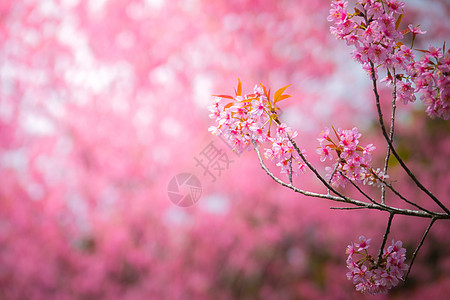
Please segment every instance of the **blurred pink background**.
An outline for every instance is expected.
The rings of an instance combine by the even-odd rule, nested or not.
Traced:
[[[315,154],[316,138],[324,127],[361,128],[364,144],[375,143],[381,166],[385,149],[376,126],[375,109],[367,76],[349,57],[350,49],[332,38],[326,19],[331,1],[209,0],[166,1],[162,0],[30,0],[18,1],[0,0],[0,299],[364,299],[346,278],[345,246],[362,235],[373,238],[373,252],[378,249],[388,215],[373,211],[337,211],[328,209],[334,203],[300,196],[275,184],[261,169],[254,151],[236,155],[217,137],[210,135],[207,130],[212,123],[207,108],[212,94],[232,94],[239,77],[243,83],[245,92],[250,92],[259,81],[273,90],[292,83],[287,92],[294,96],[281,104],[281,119],[300,132],[297,141],[316,165],[321,166]],[[450,143],[448,122],[427,119],[421,102],[399,109],[398,147],[424,184],[448,205],[449,186],[448,167]],[[448,223],[438,221],[417,259],[408,282],[396,288],[387,296],[366,297],[372,299],[439,299],[450,292],[450,268]],[[404,24],[417,23],[429,33],[416,45],[425,47],[429,41],[439,47],[450,36],[449,1],[408,1]],[[202,193],[195,205],[185,208],[173,205],[167,191],[170,180],[179,173],[193,174],[200,181]],[[410,257],[427,225],[425,220],[397,217],[394,221],[391,238],[402,239]],[[232,161],[224,170],[214,172],[215,180],[195,162],[211,142]],[[400,190],[435,210],[394,165],[391,176]],[[304,189],[324,192],[308,172],[295,179],[295,183]],[[389,104],[390,92],[386,89],[383,99]]]

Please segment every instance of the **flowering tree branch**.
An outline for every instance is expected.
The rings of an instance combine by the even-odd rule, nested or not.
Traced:
[[[361,208],[374,209],[388,212],[394,214],[406,215],[411,216],[425,218],[446,219],[450,219],[449,215],[442,213],[433,212],[420,210],[416,210],[404,209],[381,204],[377,202],[375,203],[370,203],[344,196],[335,196],[328,194],[324,194],[307,191],[301,189],[289,183],[284,182],[284,181],[272,173],[266,165],[261,154],[257,143],[253,141],[254,148],[258,158],[260,164],[262,168],[275,182],[296,192],[309,197],[320,198],[338,202],[351,204],[357,207],[335,208],[338,209],[354,209]]]
[[[422,238],[414,252],[412,257],[410,265],[407,272],[405,276],[405,282],[411,270],[411,269],[416,257],[419,250],[422,246],[424,241],[428,234],[432,226],[436,220],[436,218],[432,218],[429,225],[426,230]]]
[[[318,139],[320,145],[317,149],[321,162],[334,161],[333,168],[326,166],[327,176],[322,176],[318,170],[306,157],[306,150],[300,148],[295,140],[299,133],[280,121],[277,112],[279,102],[292,96],[283,94],[289,85],[278,89],[274,94],[262,84],[256,85],[252,94],[243,94],[240,79],[235,96],[217,95],[209,108],[212,117],[218,124],[209,128],[214,135],[223,135],[237,152],[241,152],[251,146],[256,151],[261,167],[275,182],[305,196],[330,200],[354,206],[332,209],[372,209],[389,212],[389,216],[378,255],[376,259],[367,251],[371,240],[361,236],[358,243],[351,243],[347,249],[348,278],[352,280],[358,291],[371,294],[385,293],[406,277],[417,254],[435,220],[450,219],[450,210],[418,180],[399,155],[394,146],[395,114],[398,100],[406,104],[415,100],[414,91],[423,93],[422,99],[427,106],[427,113],[432,117],[450,118],[448,106],[450,82],[448,78],[450,67],[450,53],[431,48],[425,52],[425,58],[418,62],[414,61],[414,52],[399,41],[406,34],[412,32],[414,42],[416,35],[424,32],[410,24],[404,32],[397,31],[403,16],[404,3],[396,0],[358,0],[360,8],[356,8],[354,13],[347,12],[347,1],[337,0],[332,3],[328,20],[335,23],[330,30],[337,38],[356,48],[352,55],[370,75],[381,132],[388,146],[382,170],[372,167],[372,156],[376,148],[372,143],[363,147],[360,143],[361,132],[355,127],[349,130],[332,128],[323,130]],[[414,254],[410,266],[405,264],[406,254],[401,241],[392,241],[391,245],[385,248],[395,214],[432,219]],[[432,211],[408,199],[389,183],[387,171],[391,153],[419,189],[426,193],[445,213]],[[377,83],[379,66],[385,68],[388,75],[383,81],[393,85],[391,119],[388,133],[385,125]],[[326,195],[294,187],[293,176],[310,170],[327,191]],[[260,151],[267,144],[271,144],[270,148],[264,148],[264,157],[273,162],[287,175],[288,183],[273,174],[266,165]],[[406,203],[418,209],[414,210],[386,204],[386,188]],[[349,182],[367,201],[350,198],[336,188],[344,188]],[[376,200],[362,189],[360,185],[371,185],[381,188],[380,201]],[[396,72],[395,66],[399,68],[405,73]],[[416,91],[411,87],[416,84]]]
[[[396,101],[397,89],[396,82],[397,80],[395,74],[395,68],[393,68],[393,86],[392,99],[392,103],[391,110],[392,108],[391,117],[391,122],[390,127],[389,138],[391,142],[392,143],[394,135],[395,119],[396,107]],[[385,174],[387,174],[387,171],[391,152],[390,147],[388,144],[387,149],[387,150],[383,172]],[[385,201],[385,185],[384,183],[381,187],[381,201],[384,205]]]
[[[390,184],[383,179],[379,178],[376,179],[380,180],[383,184],[383,186],[387,186],[393,193],[405,202],[423,211],[433,214],[432,212],[413,202],[407,199],[401,194]]]
[[[376,77],[375,76],[375,68],[373,62],[370,61],[371,76],[372,80],[374,94],[376,99],[376,105],[379,119],[379,123],[384,137],[389,146],[390,150],[402,167],[407,174],[413,181],[419,189],[426,193],[433,201],[437,204],[448,214],[450,214],[450,210],[444,206],[442,202],[440,201],[426,188],[423,185],[410,170],[398,154],[394,147],[386,130],[383,119],[383,115],[380,102],[380,97],[378,93]]]
[[[379,265],[382,259],[382,255],[384,247],[385,247],[388,236],[390,232],[390,230],[392,223],[393,218],[395,214],[390,212],[387,224],[385,233],[383,237],[383,238],[379,252],[378,258],[376,262],[376,265]]]

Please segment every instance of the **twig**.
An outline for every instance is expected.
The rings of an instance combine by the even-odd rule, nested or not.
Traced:
[[[339,158],[334,169],[332,173],[331,174],[330,178],[328,182],[329,185],[331,185],[331,182],[333,178],[336,173],[340,163],[340,159]],[[331,192],[329,191],[331,190],[327,189],[328,194]]]
[[[350,210],[365,209],[365,207],[330,207],[330,209],[339,210]]]
[[[333,195],[316,193],[302,190],[294,186],[283,181],[274,175],[268,168],[264,163],[260,152],[255,141],[253,139],[252,142],[258,157],[258,159],[262,168],[273,180],[279,184],[292,190],[303,195],[316,198],[327,199],[332,201],[345,203],[349,203],[356,206],[369,209],[373,209],[398,214],[425,218],[446,219],[450,219],[450,215],[435,212],[429,213],[424,211],[420,211],[407,209],[402,209],[385,205],[383,206],[377,205],[354,199],[348,197],[334,196]]]
[[[374,200],[368,195],[357,185],[347,176],[341,171],[340,172],[340,173],[343,177],[349,181],[351,185],[357,189],[360,193],[370,201],[376,205],[381,205]]]
[[[433,213],[432,212],[415,203],[410,201],[407,199],[396,190],[392,185],[388,183],[383,179],[378,176],[375,172],[372,172],[372,173],[377,179],[378,180],[382,182],[384,186],[386,186],[396,195],[401,199],[407,203],[419,209],[429,213]]]
[[[325,186],[328,190],[330,190],[337,195],[343,199],[347,199],[349,198],[340,193],[329,184],[328,183],[318,172],[311,164],[306,158],[301,151],[294,140],[288,135],[289,140],[290,140],[294,147],[294,148],[299,155],[303,161],[308,167],[316,176]]]
[[[371,75],[373,87],[373,91],[374,91],[380,126],[384,137],[388,144],[390,148],[392,153],[396,158],[402,167],[408,175],[419,188],[424,192],[437,204],[450,216],[450,210],[442,203],[427,189],[426,189],[409,169],[400,157],[396,151],[391,141],[390,140],[384,124],[380,101],[380,97],[378,93],[376,80],[375,73],[375,68],[373,62],[369,60],[371,71]]]
[[[293,185],[292,172],[292,160],[293,162],[292,156],[289,162],[289,181],[291,185]]]
[[[405,276],[404,281],[406,281],[416,257],[418,252],[423,244],[424,241],[430,230],[432,226],[436,220],[437,219],[433,218],[432,219],[423,236],[419,244],[415,250],[413,254],[413,256],[407,272]]]
[[[378,265],[381,260],[383,252],[383,250],[385,246],[388,235],[389,235],[392,222],[394,215],[394,213],[390,213],[386,229],[385,234],[384,234],[380,249],[376,264],[378,267]]]
[[[390,126],[389,139],[392,143],[393,142],[394,130],[395,121],[396,103],[397,94],[396,89],[397,88],[396,81],[396,77],[395,68],[393,68],[393,82],[392,103],[391,122]],[[390,146],[388,145],[385,159],[385,163],[383,173],[385,175],[387,175],[387,171],[390,157],[391,150],[390,152]],[[381,203],[384,204],[385,202],[385,185],[381,185]]]

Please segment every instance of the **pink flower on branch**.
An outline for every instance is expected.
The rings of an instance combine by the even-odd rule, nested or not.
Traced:
[[[368,253],[370,239],[361,236],[358,243],[354,243],[347,246],[346,254],[348,254],[347,265],[349,272],[347,272],[347,278],[352,281],[355,286],[356,290],[362,293],[375,295],[378,294],[386,294],[388,290],[398,285],[408,270],[408,266],[405,262],[406,258],[406,249],[402,247],[402,242],[393,240],[391,246],[384,250],[378,262],[375,258]]]
[[[349,179],[358,183],[378,186],[382,183],[380,181],[389,177],[379,170],[375,171],[371,165],[373,151],[376,149],[372,143],[364,147],[359,145],[361,135],[355,126],[352,130],[345,130],[339,129],[334,131],[338,140],[334,141],[329,135],[329,129],[327,128],[321,133],[321,137],[317,140],[321,143],[316,152],[320,155],[320,160],[323,162],[327,160],[333,160],[333,153],[336,153],[335,168],[327,167],[327,172],[333,186],[344,186]]]
[[[357,1],[359,8],[355,8],[355,14],[347,11],[348,1],[337,0],[332,2],[330,12],[327,20],[334,24],[330,28],[331,33],[338,39],[344,39],[349,46],[354,46],[355,50],[350,55],[360,64],[370,77],[374,71],[377,79],[377,69],[381,67],[388,69],[388,76],[390,70],[396,69],[397,80],[398,78],[397,99],[404,104],[415,101],[416,97],[414,93],[418,92],[422,94],[420,98],[426,106],[426,111],[430,117],[438,117],[446,120],[450,119],[449,104],[448,70],[448,59],[441,59],[449,54],[438,48],[431,47],[427,50],[419,50],[426,53],[420,61],[416,62],[412,49],[416,35],[427,33],[418,27],[411,24],[403,31],[398,30],[403,17],[405,3],[397,0],[375,1],[369,1],[365,0]],[[412,33],[412,44],[409,48],[401,42],[403,35]],[[389,76],[382,81],[391,86],[393,78]]]
[[[281,168],[281,173],[286,173],[290,176],[306,170],[306,166],[301,160],[300,156],[290,140],[296,137],[298,133],[284,123],[280,122],[277,115],[277,103],[291,96],[283,94],[285,90],[288,86],[281,88],[274,93],[273,98],[270,97],[270,91],[262,84],[255,86],[253,94],[248,94],[242,95],[242,85],[239,79],[235,97],[224,95],[217,95],[209,107],[211,113],[210,118],[214,119],[218,125],[210,127],[209,131],[217,135],[223,135],[230,143],[235,151],[240,152],[249,147],[253,140],[259,144],[272,143],[271,148],[265,149],[264,153],[266,158],[272,161]],[[225,104],[219,103],[223,100],[229,102]],[[303,149],[301,154],[305,154]]]
[[[422,34],[426,34],[426,31],[422,31],[419,27],[420,26],[414,26],[411,24],[409,24],[408,27],[410,31],[413,35]]]
[[[331,166],[324,166],[328,176],[323,177],[305,157],[305,150],[300,150],[294,139],[298,133],[279,120],[277,102],[290,97],[282,94],[287,86],[276,91],[273,97],[263,84],[256,85],[252,94],[243,94],[240,80],[234,96],[217,96],[225,102],[221,104],[213,103],[210,108],[211,116],[218,123],[218,127],[212,127],[210,131],[222,135],[231,142],[235,150],[240,152],[251,144],[255,146],[261,166],[275,181],[303,195],[350,203],[363,208],[372,208],[390,212],[388,229],[383,240],[383,249],[392,219],[395,214],[408,214],[406,209],[397,208],[385,203],[385,192],[387,188],[407,203],[413,205],[425,214],[434,214],[407,199],[385,180],[390,177],[385,174],[389,164],[389,154],[393,154],[417,185],[438,204],[442,204],[419,183],[406,167],[393,146],[393,131],[395,119],[395,100],[405,104],[415,101],[417,91],[422,93],[422,99],[430,116],[438,116],[448,120],[449,84],[448,76],[450,57],[439,48],[428,48],[423,59],[416,62],[412,46],[408,47],[400,41],[406,33],[412,32],[413,38],[424,31],[410,25],[408,30],[398,31],[403,15],[404,2],[394,0],[358,0],[359,7],[352,12],[347,11],[348,1],[337,0],[332,2],[328,20],[334,24],[329,28],[337,39],[343,39],[355,49],[352,55],[362,66],[371,77],[380,119],[380,124],[389,147],[386,156],[384,170],[372,167],[372,157],[376,147],[372,143],[365,146],[360,143],[361,134],[357,128],[330,130],[326,128],[318,139],[320,144],[316,151],[320,156],[320,162],[330,161]],[[377,260],[368,253],[371,240],[361,236],[359,242],[349,245],[346,251],[348,255],[347,264],[349,271],[346,276],[353,282],[357,291],[368,294],[385,293],[404,279],[407,269],[405,251],[400,241],[394,242],[378,255]],[[385,129],[377,86],[379,68],[385,69],[387,76],[383,81],[394,87],[390,137]],[[302,190],[293,186],[292,175],[306,170],[308,167],[327,189],[327,194],[318,194]],[[290,185],[274,175],[264,163],[257,147],[270,144],[263,152],[265,158],[270,160],[280,168],[280,172],[288,175]],[[352,199],[334,187],[344,186],[348,183],[357,189],[369,202]],[[381,186],[381,201],[377,201],[369,194],[358,186],[359,184]]]

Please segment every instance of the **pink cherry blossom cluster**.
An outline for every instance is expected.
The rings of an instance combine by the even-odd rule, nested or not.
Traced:
[[[422,94],[421,99],[424,103],[426,107],[426,111],[430,117],[435,117],[442,118],[446,120],[450,119],[450,112],[449,108],[450,104],[450,81],[449,77],[450,71],[450,51],[444,52],[444,50],[440,48],[429,47],[422,59],[418,61],[414,64],[415,71],[414,76],[414,82],[416,86],[416,91]]]
[[[331,4],[332,8],[327,20],[335,23],[330,28],[332,33],[336,38],[345,40],[347,44],[356,47],[352,54],[353,58],[362,64],[366,70],[370,70],[369,61],[373,62],[376,65],[382,65],[389,66],[408,63],[409,53],[403,54],[395,55],[394,51],[397,41],[403,38],[402,32],[397,31],[396,20],[403,12],[404,3],[396,0],[358,0],[361,10],[355,8],[355,13],[349,13],[346,8],[349,1],[337,0]]]
[[[327,167],[328,175],[333,186],[345,186],[349,179],[356,182],[371,185],[380,185],[380,179],[383,180],[389,177],[383,173],[380,169],[375,170],[371,167],[372,155],[375,147],[372,143],[363,147],[359,144],[360,133],[357,127],[350,130],[343,130],[339,128],[337,131],[333,129],[338,141],[333,140],[330,135],[330,128],[324,128],[319,139],[320,145],[317,150],[322,162],[334,159],[333,152],[337,155],[335,168]]]
[[[292,143],[289,139],[289,137],[293,138],[297,136],[297,132],[286,126],[283,122],[277,129],[275,138],[268,138],[272,143],[272,149],[266,149],[264,154],[266,158],[271,160],[275,162],[281,169],[280,173],[285,173],[289,175],[292,170],[292,174],[298,175],[298,171],[305,172],[306,170],[306,166],[301,159],[299,155],[296,151]],[[302,150],[302,154],[306,156],[305,150]]]
[[[262,84],[254,86],[254,93],[241,96],[241,84],[239,80],[239,84],[235,97],[224,95],[216,96],[209,108],[210,113],[210,118],[215,119],[217,126],[212,126],[208,129],[212,134],[223,136],[230,144],[235,152],[241,153],[246,149],[250,149],[254,140],[257,144],[268,143],[272,143],[272,147],[264,150],[265,157],[276,163],[281,169],[281,173],[292,174],[298,174],[298,171],[306,171],[306,166],[301,159],[290,139],[297,137],[297,132],[285,124],[280,122],[276,113],[278,109],[275,105],[276,102],[288,98],[290,95],[281,95],[286,87],[281,89],[276,92],[273,101],[270,100],[270,92]],[[232,101],[225,104],[223,100]],[[306,155],[303,149],[301,154]]]
[[[406,249],[402,247],[402,242],[393,240],[391,245],[385,249],[378,262],[369,254],[367,250],[370,246],[371,239],[367,239],[363,236],[359,236],[359,243],[353,243],[347,246],[346,253],[348,255],[347,266],[350,271],[347,274],[347,278],[353,281],[357,291],[366,294],[386,294],[389,289],[396,286],[403,277],[408,269],[408,265],[405,264],[406,256]]]
[[[345,40],[347,44],[356,48],[352,53],[352,57],[357,61],[362,64],[364,69],[370,74],[372,65],[377,76],[377,67],[384,67],[387,71],[387,77],[383,79],[388,85],[393,81],[394,75],[397,81],[397,99],[404,104],[416,101],[415,92],[423,93],[421,99],[425,104],[427,113],[432,117],[449,118],[448,106],[450,101],[449,96],[449,54],[433,47],[428,50],[424,58],[417,62],[415,60],[415,55],[412,49],[399,42],[404,34],[411,33],[413,44],[417,35],[427,33],[416,26],[409,24],[407,29],[400,31],[398,29],[403,16],[404,2],[396,0],[358,0],[359,8],[355,8],[353,13],[347,11],[348,1],[338,0],[332,2],[328,21],[335,23],[330,29],[337,39]]]

